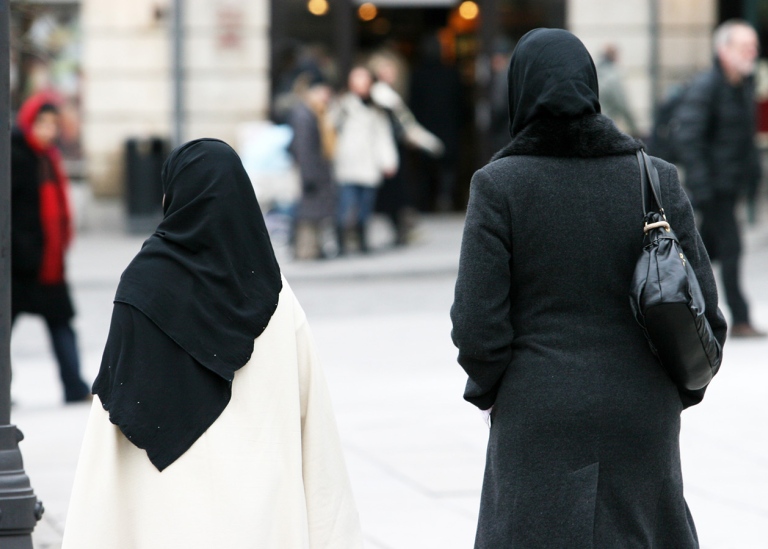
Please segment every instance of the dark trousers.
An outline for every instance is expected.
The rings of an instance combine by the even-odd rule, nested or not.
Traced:
[[[336,222],[339,254],[346,254],[345,234],[350,218],[353,212],[355,221],[354,226],[358,237],[360,249],[364,253],[369,251],[367,243],[367,223],[374,209],[377,193],[377,188],[355,184],[342,184],[339,189]]]
[[[747,304],[740,287],[740,267],[741,243],[739,227],[736,218],[736,210],[737,198],[735,194],[716,194],[713,200],[700,209],[701,218],[700,233],[711,260],[720,262],[721,268],[721,273],[726,302],[731,312],[733,324],[749,323],[749,313]]]
[[[58,363],[60,379],[64,387],[65,401],[70,402],[82,400],[90,393],[90,389],[80,376],[80,365],[75,333],[69,321],[53,321],[46,319],[46,323],[49,333],[51,344]]]
[[[372,213],[376,201],[377,189],[369,186],[354,184],[342,184],[339,188],[337,214],[337,225],[343,227],[347,227],[352,213],[355,212],[355,225],[364,227]]]

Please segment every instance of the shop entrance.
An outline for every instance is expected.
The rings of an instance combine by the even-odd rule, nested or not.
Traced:
[[[527,31],[540,26],[563,27],[565,22],[565,0],[381,0],[374,2],[359,0],[273,0],[272,49],[272,72],[273,92],[284,89],[292,74],[309,60],[322,68],[327,77],[341,89],[350,66],[356,63],[367,63],[372,56],[383,55],[396,60],[400,73],[396,86],[421,124],[445,141],[447,151],[443,159],[435,160],[418,151],[406,150],[403,155],[406,183],[411,203],[421,211],[460,210],[466,206],[471,174],[486,162],[506,137],[506,92],[493,94],[500,77],[506,82],[506,60],[516,41]]]

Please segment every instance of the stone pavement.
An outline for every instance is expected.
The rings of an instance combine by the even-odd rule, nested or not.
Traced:
[[[371,256],[310,263],[292,262],[282,248],[278,251],[285,274],[308,314],[331,390],[368,547],[385,549],[434,548],[456,549],[472,547],[483,470],[487,428],[476,411],[460,399],[465,378],[455,361],[448,315],[455,277],[462,222],[461,216],[424,218],[414,245],[404,249],[387,249],[388,228],[378,221],[372,241],[380,250]],[[765,435],[768,422],[768,341],[729,341],[725,361],[703,404],[684,413],[681,441],[686,494],[704,549],[768,548],[768,440]],[[33,536],[36,549],[58,549],[87,410],[85,405],[62,406],[59,387],[42,324],[35,318],[20,318],[12,339],[14,420],[27,436],[21,447],[33,488],[46,505],[46,515]],[[111,300],[120,272],[140,247],[142,239],[115,232],[82,232],[70,257],[70,275],[79,312],[77,324],[85,372],[91,379],[97,371],[111,313]],[[768,230],[749,230],[744,276],[756,323],[768,328]]]

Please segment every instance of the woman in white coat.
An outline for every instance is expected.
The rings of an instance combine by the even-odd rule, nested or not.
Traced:
[[[383,109],[375,105],[371,97],[371,89],[374,81],[372,73],[366,67],[358,66],[350,71],[348,79],[349,91],[341,97],[333,115],[337,132],[334,161],[334,174],[339,187],[337,214],[337,238],[340,255],[346,252],[345,233],[352,219],[361,252],[368,252],[367,226],[375,205],[377,190],[386,177],[392,177],[397,171],[399,159],[390,121]]]
[[[236,153],[222,141],[206,139],[190,142],[174,151],[163,168],[164,218],[121,277],[101,369],[93,388],[95,397],[81,453],[64,534],[63,549],[270,548],[361,548],[362,537],[326,385],[318,364],[305,315],[279,270],[251,184]]]

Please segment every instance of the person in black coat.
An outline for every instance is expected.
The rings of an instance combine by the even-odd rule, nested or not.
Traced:
[[[42,316],[45,320],[57,360],[66,402],[76,402],[90,399],[90,389],[81,378],[79,358],[74,331],[71,324],[74,312],[65,276],[65,254],[72,237],[67,178],[57,149],[54,144],[58,131],[58,111],[55,98],[46,92],[29,97],[18,113],[18,125],[12,131],[11,146],[12,286],[12,322],[19,314],[26,313]]]
[[[737,202],[745,194],[754,198],[761,175],[759,156],[754,137],[756,130],[755,95],[753,74],[758,51],[758,37],[754,29],[745,21],[731,20],[722,24],[715,32],[715,45],[716,55],[713,67],[695,78],[676,112],[680,158],[686,174],[685,182],[693,203],[701,216],[700,230],[711,259],[720,261],[725,297],[732,316],[731,334],[735,337],[765,337],[765,333],[754,328],[751,322],[749,308],[740,286],[740,259],[741,251],[740,230],[736,217]]]
[[[452,312],[452,338],[459,350],[458,361],[469,376],[463,398],[490,413],[491,425],[475,548],[653,548],[685,549],[699,547],[695,527],[684,499],[679,448],[680,412],[703,398],[703,392],[681,393],[656,359],[632,313],[628,292],[643,242],[640,172],[635,154],[642,144],[621,132],[600,111],[595,66],[586,49],[575,36],[564,30],[536,29],[522,38],[511,59],[509,73],[510,143],[473,176]],[[673,166],[654,157],[668,218],[697,276],[705,297],[707,318],[719,342],[725,342],[726,324],[717,307],[717,291],[707,254],[694,225],[693,212]]]

